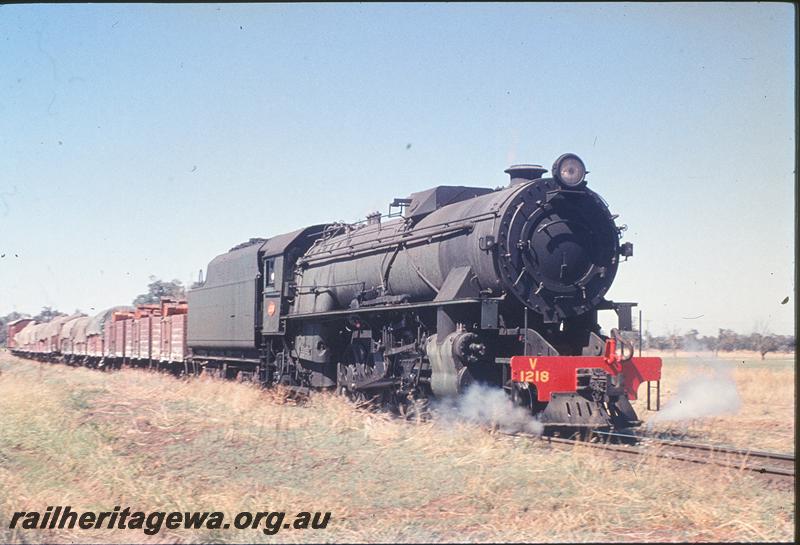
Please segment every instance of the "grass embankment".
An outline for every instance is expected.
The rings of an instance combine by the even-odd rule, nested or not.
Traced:
[[[199,379],[187,381],[131,369],[112,373],[23,361],[0,352],[0,542],[41,542],[312,541],[407,542],[444,541],[758,541],[792,540],[794,529],[793,493],[765,488],[754,475],[712,466],[679,465],[660,459],[631,464],[589,448],[551,449],[539,442],[496,435],[470,424],[404,423],[384,415],[361,413],[339,398],[317,395],[305,407],[286,402],[275,393],[240,384]],[[146,511],[224,510],[229,518],[239,511],[332,511],[331,521],[326,530],[286,530],[268,537],[259,530],[164,530],[152,537],[135,530],[8,530],[11,512],[61,504],[76,510],[108,511],[119,505]],[[792,388],[791,382],[776,381],[775,387]]]

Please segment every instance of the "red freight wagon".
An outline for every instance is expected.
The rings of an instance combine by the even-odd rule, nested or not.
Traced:
[[[124,356],[125,340],[125,331],[123,319],[113,319],[114,337],[114,341],[111,354],[113,358],[120,358]]]
[[[48,353],[54,353],[59,352],[60,348],[59,339],[62,326],[72,317],[64,316],[58,316],[45,324],[42,330],[44,343],[43,346],[43,352]]]
[[[44,353],[49,353],[51,350],[51,338],[53,335],[53,331],[58,322],[54,323],[54,320],[43,323],[39,333],[39,352]],[[57,332],[56,335],[57,338]]]
[[[111,348],[106,351],[109,356],[113,358],[124,358],[126,346],[126,334],[131,326],[126,327],[125,322],[134,317],[133,312],[123,311],[115,311],[112,316],[111,322],[106,325],[110,326],[111,334],[113,339]]]
[[[72,352],[75,357],[84,358],[87,354],[87,336],[86,334],[88,325],[91,319],[90,317],[86,316],[78,319],[73,329],[72,345]]]
[[[187,352],[186,341],[186,314],[188,311],[188,306],[185,301],[179,301],[163,298],[161,302],[162,304],[161,353],[161,361],[176,362],[182,363]]]
[[[161,348],[162,330],[162,320],[160,313],[150,317],[150,333],[151,337],[150,342],[150,349],[151,351],[150,356],[152,361],[156,362],[160,361],[162,352]]]
[[[49,322],[44,322],[46,323],[39,324],[36,330],[35,336],[36,346],[35,351],[38,353],[45,353],[47,344],[47,331],[52,328]]]
[[[95,335],[87,335],[87,355],[90,357],[97,358],[102,357],[103,353],[103,335],[93,334]]]
[[[85,316],[81,314],[77,314],[66,319],[60,329],[60,332],[58,336],[58,345],[55,350],[60,351],[62,355],[72,355],[74,352],[74,346],[75,328],[81,319],[85,318]]]
[[[169,361],[171,334],[171,317],[163,317],[161,321],[161,361]]]
[[[87,349],[89,357],[94,359],[95,364],[100,358],[107,357],[111,357],[112,349],[112,345],[115,339],[114,337],[113,316],[118,312],[132,310],[132,307],[119,306],[107,309],[92,317],[86,330],[87,342]]]
[[[72,353],[72,344],[71,340],[72,330],[74,326],[74,323],[77,319],[77,317],[66,322],[61,328],[58,338],[58,351],[62,354],[67,355]]]
[[[25,340],[25,350],[28,352],[35,352],[35,348],[37,336],[37,332],[40,327],[40,324],[33,323],[20,334]]]
[[[103,329],[103,343],[102,348],[104,357],[108,358],[112,358],[114,353],[113,348],[115,341],[115,328],[113,320],[107,319],[104,324]]]
[[[34,352],[39,353],[43,353],[45,344],[44,335],[44,331],[48,324],[46,323],[37,324],[37,325],[34,331]]]
[[[183,362],[186,356],[187,348],[187,339],[186,332],[187,314],[169,316],[171,322],[171,339],[170,346],[169,361],[174,362]]]
[[[135,337],[133,350],[134,358],[143,361],[149,361],[152,356],[153,345],[152,347],[153,330],[156,326],[160,331],[160,305],[138,305],[135,312],[136,322],[134,333]]]
[[[44,324],[37,324],[39,323],[31,325],[31,330],[29,334],[28,341],[28,351],[35,353],[38,352],[38,348],[40,336],[41,329]]]
[[[22,318],[9,323],[8,328],[7,346],[9,349],[13,349],[17,348],[17,344],[15,343],[14,336],[34,320],[30,318]]]
[[[36,326],[36,322],[31,322],[24,328],[15,335],[15,341],[16,350],[25,352],[27,353],[32,352],[32,346],[35,334]]]
[[[27,323],[23,325],[18,324],[19,320],[11,323],[9,326],[9,336],[7,340],[9,347],[15,352],[30,352],[30,344],[35,328],[35,323],[29,319],[22,319],[27,321]]]
[[[150,338],[150,316],[140,316],[135,321],[134,333],[135,339],[133,351],[133,358],[142,361],[150,360],[150,348],[149,344]]]
[[[95,363],[98,359],[103,357],[104,351],[104,323],[106,315],[109,311],[103,311],[92,317],[89,322],[86,329],[86,347],[87,355],[91,362]]]
[[[134,351],[134,346],[138,354],[138,345],[136,319],[132,317],[123,321],[124,327],[124,351],[122,355],[125,358],[129,360],[135,358]]]

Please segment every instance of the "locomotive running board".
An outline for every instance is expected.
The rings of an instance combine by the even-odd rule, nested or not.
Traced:
[[[342,316],[374,312],[383,312],[387,310],[401,310],[423,308],[447,306],[470,303],[474,304],[486,301],[503,301],[503,297],[497,298],[469,298],[452,300],[448,301],[408,303],[354,308],[349,308],[341,310],[296,314],[289,314],[281,317],[289,320],[304,319],[331,316]]]

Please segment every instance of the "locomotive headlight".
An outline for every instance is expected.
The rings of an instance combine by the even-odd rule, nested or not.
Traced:
[[[552,170],[554,176],[564,187],[572,189],[577,187],[584,183],[586,174],[586,169],[582,160],[575,154],[568,153],[559,157],[554,164]]]

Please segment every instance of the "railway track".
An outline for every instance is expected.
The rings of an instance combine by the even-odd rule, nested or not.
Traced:
[[[795,458],[793,454],[789,454],[728,447],[716,445],[670,440],[647,436],[602,432],[596,432],[593,440],[586,440],[544,436],[540,437],[532,434],[518,433],[505,434],[539,439],[550,444],[579,445],[632,456],[650,456],[690,463],[715,465],[753,472],[774,479],[794,481],[795,471]],[[623,440],[629,443],[624,445]]]
[[[605,436],[609,439],[627,437],[632,438],[647,452],[652,452],[657,456],[678,459],[685,461],[701,463],[709,463],[726,467],[732,467],[765,474],[789,477],[795,477],[795,456],[790,454],[748,449],[740,449],[731,447],[661,438],[644,435],[630,435],[600,432],[598,435]]]

